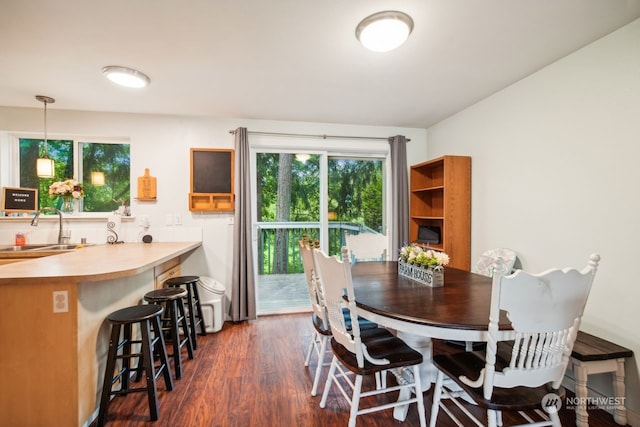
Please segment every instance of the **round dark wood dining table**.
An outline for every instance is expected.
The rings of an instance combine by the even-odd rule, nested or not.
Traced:
[[[492,278],[462,270],[444,267],[444,286],[433,288],[405,277],[399,276],[397,262],[361,262],[353,265],[351,271],[357,310],[359,315],[387,328],[397,331],[397,336],[423,355],[423,362],[420,368],[422,389],[427,391],[435,381],[437,370],[432,364],[432,338],[459,341],[486,341],[489,318],[492,284]],[[505,313],[500,312],[499,329],[509,331],[511,327]],[[407,406],[394,408],[394,418],[404,421],[407,411]],[[403,377],[407,372],[394,373]]]
[[[462,270],[445,267],[443,287],[431,287],[398,275],[397,262],[362,262],[354,264],[351,270],[357,308],[362,316],[390,328],[424,337],[468,341],[484,341],[489,319],[492,278]],[[500,329],[511,329],[505,313],[501,313]]]

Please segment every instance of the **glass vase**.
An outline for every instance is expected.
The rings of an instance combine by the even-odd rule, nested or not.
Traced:
[[[73,198],[69,197],[70,198],[65,197],[62,204],[61,211],[64,213],[70,214],[73,213],[74,205]]]

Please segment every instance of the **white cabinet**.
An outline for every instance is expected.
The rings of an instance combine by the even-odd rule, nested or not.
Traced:
[[[155,289],[162,288],[165,281],[173,277],[181,276],[180,258],[177,257],[162,264],[154,268]]]

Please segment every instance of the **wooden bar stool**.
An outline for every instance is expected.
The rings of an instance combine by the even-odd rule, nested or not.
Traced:
[[[163,311],[163,306],[151,304],[124,308],[110,314],[107,319],[111,324],[111,333],[97,424],[98,427],[104,426],[107,418],[110,399],[112,395],[122,395],[134,392],[146,392],[148,396],[150,418],[153,422],[158,419],[158,406],[156,381],[159,374],[163,375],[166,390],[173,390],[173,381],[169,371],[168,362],[163,335],[160,322],[160,316]],[[146,381],[145,387],[130,388],[130,377],[133,372],[140,374],[143,369],[145,373]],[[140,331],[141,339],[133,339],[132,328],[134,324],[138,325]],[[160,364],[156,367],[153,356],[155,352],[159,356]],[[133,369],[131,358],[138,358],[139,363]],[[140,352],[133,352],[133,345],[140,344]],[[117,373],[116,370],[116,360],[121,360],[121,365]],[[116,390],[112,389],[114,384],[119,381],[120,387]],[[123,336],[120,341],[121,331]]]
[[[194,358],[193,348],[184,306],[183,298],[187,296],[188,292],[182,288],[173,287],[154,290],[149,292],[144,295],[144,300],[152,304],[158,304],[164,306],[164,312],[161,318],[162,328],[163,332],[167,333],[174,352],[168,356],[173,356],[175,376],[179,380],[182,376],[182,363],[181,350],[186,344],[189,360]],[[182,328],[184,339],[180,335],[180,328]]]
[[[198,289],[199,276],[179,276],[168,279],[164,282],[167,287],[179,287],[184,286],[187,291],[188,316],[189,320],[192,344],[194,349],[197,349],[197,328],[200,327],[200,335],[206,335],[206,327],[203,318],[201,303],[199,298]]]

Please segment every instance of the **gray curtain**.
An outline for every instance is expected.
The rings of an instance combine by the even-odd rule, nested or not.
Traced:
[[[406,147],[407,140],[405,136],[397,135],[389,139],[392,176],[392,186],[391,190],[395,198],[393,201],[392,214],[391,241],[390,256],[392,260],[397,258],[399,252],[399,248],[409,242],[409,196],[408,173]]]
[[[246,128],[237,128],[235,132],[235,150],[237,185],[235,189],[236,197],[234,229],[233,265],[232,274],[232,286],[230,310],[231,321],[256,320],[255,279],[253,268],[251,213],[250,170],[250,152]]]

